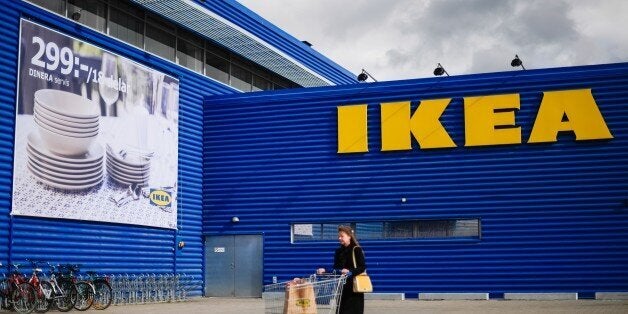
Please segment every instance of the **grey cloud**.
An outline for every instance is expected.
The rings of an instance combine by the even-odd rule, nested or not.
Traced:
[[[311,3],[311,10],[316,11],[323,7],[326,13],[320,15],[317,25],[311,27],[320,27],[324,35],[330,40],[338,40],[345,41],[366,36],[371,32],[381,26],[382,21],[386,21],[390,19],[391,9],[382,9],[382,3],[377,1],[316,1]],[[394,5],[395,1],[390,2]]]
[[[490,48],[474,51],[472,56],[471,63],[469,67],[468,73],[482,73],[500,71],[510,68],[509,64],[514,55],[509,49],[499,46],[494,46]],[[525,65],[525,60],[523,60]]]
[[[467,34],[487,27],[498,22],[513,9],[513,1],[507,1],[487,0],[469,1],[457,0],[455,1],[431,1],[422,16],[415,19],[416,25],[407,25],[413,28],[406,30],[413,31],[419,29],[423,29],[426,35],[440,38],[450,36],[456,34]]]
[[[515,1],[484,0],[470,1],[454,0],[456,1],[429,1],[424,7],[416,6],[397,12],[395,25],[406,38],[403,49],[393,47],[387,52],[385,57],[388,65],[406,64],[411,63],[418,68],[432,67],[432,63],[441,62],[447,59],[459,60],[463,51],[480,49],[490,43],[486,41],[497,37],[498,30],[502,27],[505,18],[515,10]],[[452,67],[460,67],[452,64]],[[415,60],[420,58],[424,60]]]
[[[389,50],[385,52],[385,57],[387,61],[387,65],[395,67],[398,67],[407,65],[413,59],[414,59],[413,55],[397,50]]]
[[[422,14],[414,16],[413,19],[408,19],[406,24],[402,26],[404,31],[408,33],[420,34],[424,40],[446,40],[453,37],[466,37],[477,32],[492,28],[494,25],[499,23],[508,12],[512,10],[512,1],[497,1],[493,0],[465,1],[457,0],[455,1],[431,1]]]
[[[570,5],[564,1],[527,1],[523,2],[507,1],[483,0],[479,1],[437,1],[431,2],[419,24],[424,31],[417,35],[429,42],[431,47],[444,55],[454,57],[463,49],[469,49],[466,66],[457,64],[462,73],[473,73],[503,70],[510,69],[503,65],[516,53],[527,51],[536,56],[539,49],[558,54],[561,48],[572,44],[578,36],[574,22],[569,16]]]
[[[626,0],[599,0],[594,2],[586,0],[435,0],[427,1],[405,0],[340,0],[268,0],[262,1],[242,0],[262,10],[257,12],[266,17],[275,17],[275,21],[292,22],[292,26],[285,24],[279,25],[288,32],[314,43],[314,48],[353,71],[365,67],[380,80],[386,80],[429,76],[437,62],[441,62],[452,75],[460,74],[510,70],[509,62],[515,54],[519,54],[527,68],[534,68],[628,61],[628,4]]]
[[[508,20],[504,29],[509,40],[522,45],[532,45],[539,46],[545,44],[558,44],[562,42],[574,41],[572,40],[579,36],[576,30],[574,21],[569,18],[568,14],[570,9],[570,5],[562,1],[535,1],[530,3],[519,12]]]

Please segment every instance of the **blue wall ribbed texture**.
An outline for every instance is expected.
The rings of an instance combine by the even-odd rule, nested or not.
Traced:
[[[6,2],[0,20],[1,47],[0,52],[0,132],[0,232],[0,261],[6,264],[9,260],[23,264],[26,258],[40,259],[56,263],[81,263],[84,269],[108,273],[162,273],[183,272],[194,276],[199,282],[192,295],[201,295],[203,249],[201,237],[202,223],[202,111],[202,100],[204,96],[228,93],[234,93],[232,89],[166,61],[60,17],[44,11],[22,1]],[[11,202],[16,80],[20,16],[26,18],[132,59],[140,63],[180,79],[179,152],[178,231],[129,225],[18,217],[10,217]],[[187,244],[183,250],[175,249],[177,241],[183,241]]]
[[[496,297],[505,292],[580,292],[587,296],[596,291],[628,291],[628,86],[628,63],[615,64],[507,72],[259,93],[248,95],[217,96],[206,99],[204,130],[204,211],[203,230],[206,235],[237,234],[264,234],[264,282],[269,284],[273,275],[285,280],[311,273],[318,267],[331,265],[335,241],[290,244],[290,223],[401,220],[453,218],[480,218],[482,227],[481,240],[364,240],[368,269],[377,292],[487,292]],[[560,135],[557,143],[526,144],[544,91],[550,91],[590,88],[614,138],[610,140],[576,142],[571,134]],[[414,109],[420,99],[454,98],[440,119],[458,147],[450,149],[419,150],[416,142],[412,151],[380,152],[380,102],[412,100]],[[517,93],[521,95],[521,108],[516,115],[516,124],[522,127],[523,145],[464,147],[464,119],[461,97]],[[337,154],[337,106],[368,103],[369,153]],[[237,225],[229,221],[234,215],[241,219]]]

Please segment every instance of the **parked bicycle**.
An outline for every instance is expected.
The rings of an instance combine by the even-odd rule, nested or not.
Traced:
[[[84,311],[88,309],[92,306],[94,299],[95,291],[95,287],[91,282],[83,281],[79,281],[76,275],[80,270],[80,265],[76,264],[65,264],[63,265],[59,265],[61,282],[68,285],[72,285],[75,287],[77,295],[74,304],[74,308],[80,311]]]
[[[42,285],[46,298],[50,300],[54,303],[59,311],[64,312],[70,311],[74,306],[76,302],[78,293],[74,284],[70,280],[58,279],[57,267],[49,263],[50,269],[50,276],[45,281],[49,283],[52,290],[48,291],[43,287],[49,285]]]
[[[86,272],[88,278],[86,281],[92,284],[94,288],[95,292],[92,307],[98,310],[103,310],[107,308],[112,304],[113,298],[113,291],[110,284],[110,277],[106,276],[98,276],[96,272],[92,271]]]
[[[14,310],[19,313],[31,313],[35,309],[36,301],[36,295],[34,287],[29,283],[27,282],[26,277],[19,272],[19,264],[11,264],[7,266],[9,276],[4,275],[0,288],[1,307],[5,309]]]
[[[40,280],[39,275],[43,273],[42,269],[38,267],[38,263],[44,263],[40,261],[34,261],[27,259],[27,261],[31,263],[32,267],[32,274],[28,282],[32,285],[35,290],[35,294],[36,298],[35,303],[35,312],[42,313],[47,312],[50,308],[52,304],[52,300],[46,296],[47,292],[52,290],[51,286],[49,282]]]

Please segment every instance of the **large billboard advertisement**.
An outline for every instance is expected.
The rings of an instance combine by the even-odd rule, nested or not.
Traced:
[[[21,20],[14,160],[12,215],[96,221],[150,226],[175,229],[177,225],[177,204],[179,83],[177,79],[141,65],[121,56],[27,20]]]

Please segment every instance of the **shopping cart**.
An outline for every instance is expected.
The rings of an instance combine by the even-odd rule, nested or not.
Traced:
[[[323,313],[336,314],[338,309],[338,305],[346,279],[346,275],[339,275],[333,273],[329,274],[312,275],[307,278],[266,285],[264,287],[263,298],[265,306],[265,314],[319,314]]]

